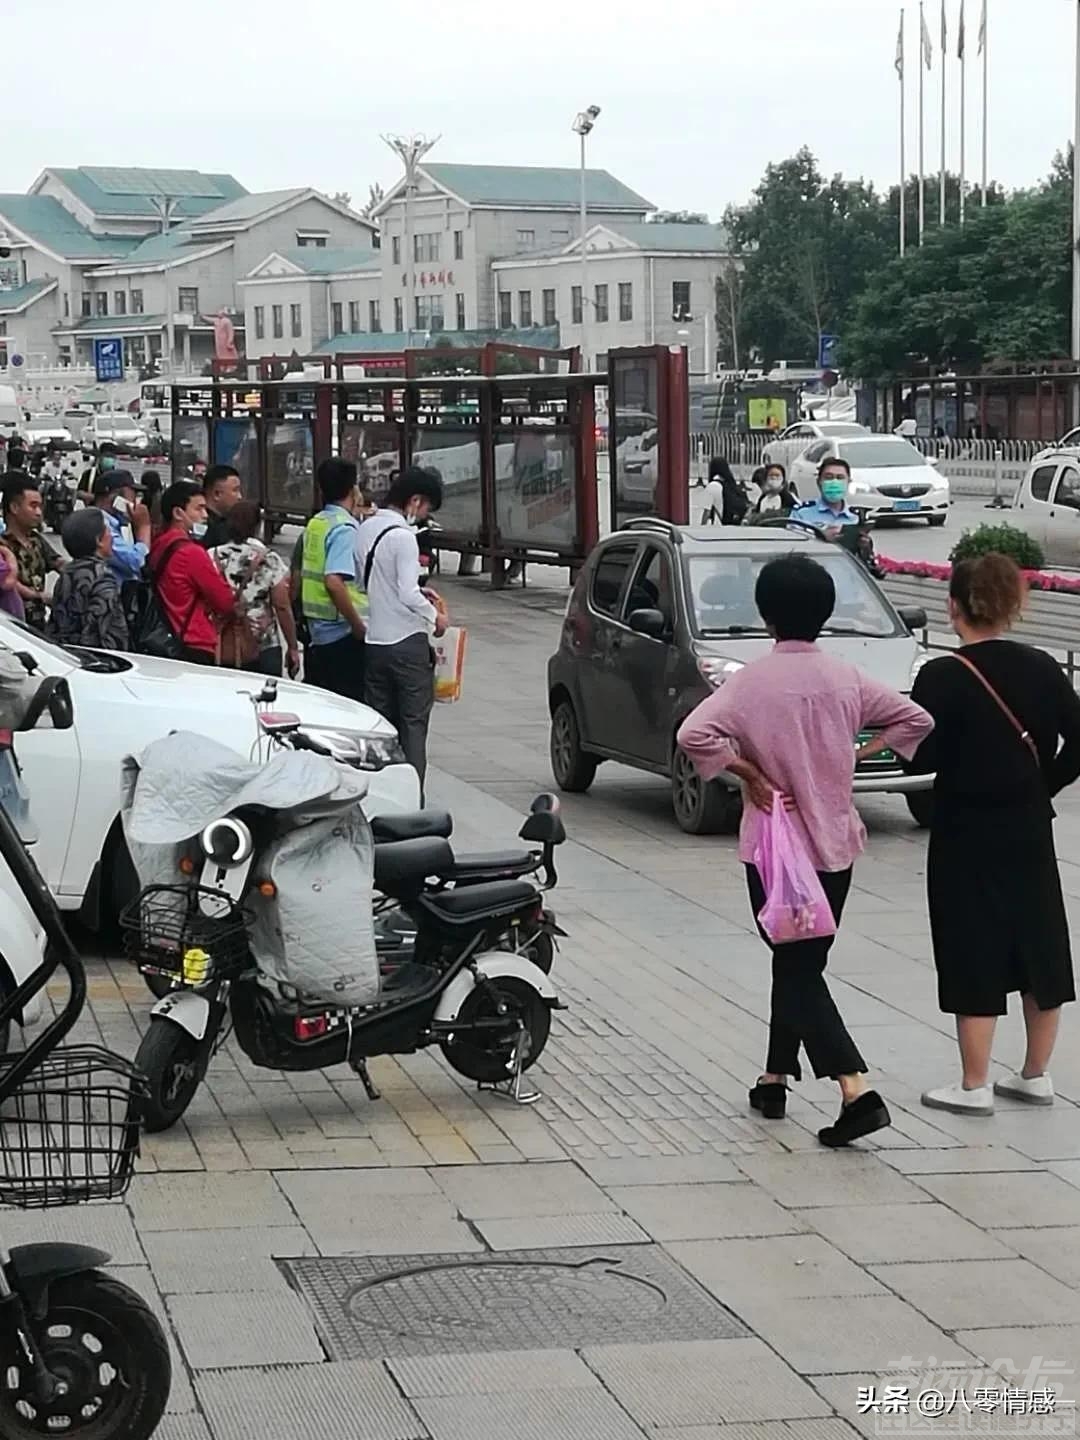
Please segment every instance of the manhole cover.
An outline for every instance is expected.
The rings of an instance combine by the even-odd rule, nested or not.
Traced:
[[[610,1249],[521,1250],[474,1256],[460,1254],[299,1259],[277,1262],[312,1310],[332,1360],[456,1352],[578,1347],[609,1342],[648,1342],[661,1335],[668,1340],[734,1338],[750,1332],[656,1246],[629,1246]]]

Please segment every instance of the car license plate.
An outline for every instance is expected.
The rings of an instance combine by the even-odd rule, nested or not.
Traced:
[[[866,763],[878,765],[884,765],[890,763],[896,763],[896,758],[892,750],[886,749]],[[864,745],[874,738],[874,731],[862,731],[856,738],[856,748]]]
[[[921,502],[917,499],[902,499],[894,501],[892,509],[895,511],[916,511],[920,509]]]

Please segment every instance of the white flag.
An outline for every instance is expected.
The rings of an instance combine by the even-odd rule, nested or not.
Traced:
[[[904,39],[903,10],[901,10],[899,26],[897,38],[894,64],[899,78],[903,81],[904,71]]]
[[[983,0],[980,24],[978,34],[978,53],[982,53],[986,45],[987,25],[987,0]]]
[[[965,53],[965,23],[964,10],[965,0],[961,0],[960,7],[958,27],[958,40],[957,57],[962,60]]]
[[[933,54],[932,43],[930,33],[926,23],[925,12],[921,16],[921,36],[923,56],[923,62],[928,70],[932,67]]]

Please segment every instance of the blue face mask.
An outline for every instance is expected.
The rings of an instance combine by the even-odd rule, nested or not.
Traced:
[[[823,499],[830,504],[841,503],[846,499],[847,487],[845,480],[838,478],[826,478],[822,480],[820,488]]]

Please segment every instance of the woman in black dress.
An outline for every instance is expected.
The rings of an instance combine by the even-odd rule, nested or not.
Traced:
[[[934,715],[935,728],[915,757],[914,768],[936,774],[928,864],[929,911],[941,1010],[955,1015],[962,1066],[962,1081],[923,1093],[924,1105],[960,1114],[990,1116],[995,1093],[1032,1104],[1051,1104],[1054,1093],[1048,1070],[1063,1003],[1075,1000],[1070,943],[1052,831],[1052,797],[1080,776],[1080,699],[1056,662],[1047,653],[1003,638],[1023,607],[1024,581],[1015,563],[999,554],[956,563],[951,573],[949,609],[961,649],[925,664],[916,679],[911,698]],[[1022,1070],[990,1087],[989,1071],[996,1018],[1006,1012],[1009,993],[1021,993],[1028,1048]]]

